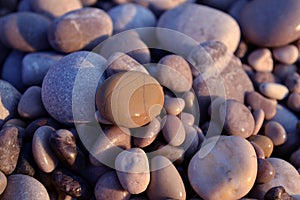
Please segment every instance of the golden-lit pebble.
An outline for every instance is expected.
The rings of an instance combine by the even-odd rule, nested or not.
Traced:
[[[269,137],[261,135],[253,135],[248,138],[249,141],[252,141],[258,145],[262,148],[265,154],[266,159],[267,158],[270,157],[273,151],[274,145],[272,141]]]

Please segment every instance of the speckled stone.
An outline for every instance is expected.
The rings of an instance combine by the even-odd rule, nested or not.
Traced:
[[[74,122],[82,122],[95,121],[94,115],[95,111],[95,104],[94,99],[97,85],[104,79],[100,78],[104,71],[103,67],[106,61],[103,57],[94,53],[85,51],[81,51],[67,55],[63,58],[55,65],[49,69],[43,81],[42,88],[42,101],[47,111],[53,118],[62,123],[66,124],[70,124]]]
[[[262,1],[250,1],[241,11],[240,20],[239,20],[244,37],[250,42],[260,46],[273,47],[282,46],[291,42],[299,38],[300,34],[298,27],[299,23],[298,19],[300,6],[300,2],[297,0],[290,0],[286,1],[278,0],[266,0]]]
[[[27,52],[42,50],[49,48],[49,44],[47,38],[47,30],[50,24],[51,23],[49,19],[41,15],[35,13],[27,12],[17,12],[19,13],[14,13],[7,15],[1,19],[0,23],[3,25],[0,28],[0,35],[1,35],[0,39],[2,43],[11,48],[22,51]],[[31,23],[34,21],[36,23]]]
[[[7,185],[7,178],[4,173],[0,171],[0,195],[3,193]]]
[[[48,39],[52,47],[56,50],[61,52],[68,53],[84,49],[90,50],[94,48],[103,41],[109,37],[112,33],[113,28],[111,19],[103,10],[96,8],[82,8],[84,9],[75,10],[55,19],[51,25],[48,30]],[[75,40],[73,38],[79,38]],[[85,34],[88,32],[90,34]]]
[[[255,150],[248,141],[238,136],[220,136],[220,138],[216,137],[210,138],[194,156],[190,162],[188,169],[188,176],[192,187],[199,196],[205,199],[239,199],[248,193],[252,187],[255,181],[257,172],[257,162]]]
[[[240,38],[240,30],[238,25],[236,21],[229,15],[219,10],[202,5],[192,4],[184,4],[186,5],[179,6],[171,10],[164,13],[159,19],[158,23],[158,27],[171,29],[182,33],[194,39],[196,42],[201,43],[210,40],[219,41],[225,44],[230,52],[234,52],[238,45]],[[175,44],[178,49],[178,42],[174,43],[174,41],[182,41],[182,37],[176,34],[175,37],[171,37],[163,31],[158,31],[157,34],[158,38],[162,45],[168,49],[173,49]],[[183,42],[181,48],[186,50],[189,45]],[[187,38],[184,38],[184,41],[187,41]],[[211,26],[212,23],[215,26]]]
[[[271,72],[273,69],[273,63],[272,54],[270,50],[266,48],[260,48],[262,49],[257,49],[250,53],[250,54],[247,59],[250,66],[255,70],[261,72]]]
[[[13,174],[15,175],[10,175],[7,180],[7,185],[6,189],[2,195],[1,194],[1,199],[4,200],[20,199],[41,200],[41,199],[46,200],[50,200],[48,193],[45,187],[36,179],[32,177],[25,175],[17,174]]]
[[[298,48],[294,45],[285,45],[287,46],[277,47],[279,48],[274,48],[272,52],[273,52],[273,55],[276,60],[284,64],[292,64],[296,62],[298,58],[299,54]]]

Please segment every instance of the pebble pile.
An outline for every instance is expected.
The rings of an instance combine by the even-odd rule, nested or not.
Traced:
[[[0,6],[0,200],[22,199],[39,200],[164,200],[168,199],[219,200],[253,199],[282,200],[300,200],[300,0],[160,0],[1,0]]]

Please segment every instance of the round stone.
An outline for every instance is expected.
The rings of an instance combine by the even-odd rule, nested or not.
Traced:
[[[68,13],[60,17],[55,19],[48,31],[48,39],[52,47],[56,50],[61,52],[68,53],[84,49],[90,50],[94,48],[103,41],[109,37],[112,33],[113,28],[111,19],[103,10],[96,8],[84,8],[82,9],[76,10]],[[75,40],[71,38],[78,38]]]
[[[283,126],[279,123],[275,121],[270,121],[266,123],[264,131],[264,134],[271,139],[274,145],[283,145],[286,140],[287,134]]]
[[[84,122],[95,121],[94,115],[95,111],[95,94],[98,83],[101,83],[103,79],[101,77],[104,72],[105,59],[99,55],[95,53],[84,51],[80,51],[68,55],[63,58],[55,65],[49,69],[43,81],[42,88],[42,101],[48,113],[56,120],[64,124],[70,124],[74,122]]]
[[[261,184],[270,182],[274,177],[275,175],[275,170],[271,163],[266,159],[263,159],[259,158],[258,161],[258,168],[256,180],[256,183]]]
[[[300,77],[299,73],[295,72],[290,74],[289,74],[286,79],[284,83],[285,83],[285,84],[288,88],[290,92],[300,93]]]
[[[42,50],[49,48],[49,44],[47,38],[47,30],[51,22],[48,18],[38,14],[30,12],[19,12],[17,13],[13,13],[5,16],[1,18],[0,23],[1,24],[0,31],[0,35],[1,35],[0,39],[2,43],[11,48],[22,51],[27,52]]]
[[[186,135],[184,127],[182,122],[177,116],[168,114],[163,120],[164,122],[163,130],[162,128],[163,135],[166,141],[170,144],[174,146],[178,146],[182,144],[184,142]]]
[[[6,189],[2,195],[1,194],[1,199],[5,200],[18,199],[22,199],[39,200],[43,199],[44,200],[50,200],[48,193],[45,187],[39,181],[32,177],[27,175],[17,174],[13,174],[8,177],[7,181],[7,185]]]
[[[269,137],[261,135],[253,135],[248,138],[248,140],[253,142],[255,143],[263,149],[265,156],[266,157],[270,157],[273,151],[274,145],[272,141]]]
[[[249,142],[252,144],[252,145],[256,153],[257,158],[260,159],[258,158],[265,159],[265,154],[263,150],[259,145],[252,141]]]
[[[286,1],[280,0],[265,0],[263,1],[252,1],[247,4],[241,11],[240,19],[239,19],[243,35],[246,39],[248,41],[259,46],[272,47],[276,47],[285,45],[299,38],[300,34],[300,30],[298,29],[299,21],[297,16],[300,16],[298,11],[300,8],[300,2],[297,0],[290,0]]]
[[[300,147],[299,149],[292,153],[289,159],[290,163],[297,168],[300,168]]]
[[[131,71],[126,72],[122,72],[114,75],[105,80],[102,85],[98,88],[96,96],[96,104],[99,111],[104,118],[117,125],[129,128],[133,128],[142,126],[153,120],[161,111],[164,101],[164,96],[162,88],[158,82],[152,77],[144,73]]]
[[[259,91],[264,95],[269,98],[278,100],[282,100],[283,99],[288,95],[289,91],[287,87],[281,84],[275,83],[261,83],[259,87]]]
[[[248,108],[243,104],[235,100],[227,100],[220,105],[219,110],[220,120],[225,122],[224,123],[224,128],[229,135],[233,135],[240,136],[246,138],[252,135],[254,128],[255,123],[252,114]],[[235,123],[238,121],[240,123]]]
[[[175,98],[169,97],[165,97],[164,104],[164,108],[168,114],[177,115],[181,113],[185,106],[185,101],[181,98]]]
[[[0,171],[0,195],[3,193],[6,188],[7,184],[7,178],[4,173]]]
[[[277,47],[279,48],[274,48],[272,52],[273,52],[273,55],[276,60],[284,64],[292,64],[296,62],[298,58],[299,54],[298,48],[294,45],[285,45],[287,46]]]
[[[206,199],[237,199],[241,198],[247,194],[253,186],[257,175],[257,160],[255,151],[251,144],[246,140],[237,136],[222,136],[210,138],[194,156],[190,162],[188,169],[188,176],[191,186],[200,197]]]
[[[141,5],[150,9],[156,14],[158,15],[164,12],[164,11],[172,9],[184,3],[186,3],[190,1],[191,0],[166,0],[162,1],[152,0],[137,0],[133,1]],[[114,0],[117,1],[124,1],[122,0]]]
[[[291,93],[288,98],[287,104],[289,108],[296,112],[300,112],[300,94],[296,93]]]
[[[273,69],[273,63],[272,54],[270,50],[266,48],[260,48],[262,49],[257,49],[250,53],[250,54],[247,59],[250,66],[255,70],[261,72],[271,72]]]
[[[195,40],[196,42],[201,43],[210,40],[219,41],[225,44],[230,52],[234,52],[238,45],[240,38],[240,31],[239,27],[237,23],[232,17],[225,13],[219,10],[205,6],[196,4],[184,4],[173,9],[165,12],[159,19],[158,23],[158,27],[171,29],[185,34]],[[168,49],[178,49],[178,43],[174,43],[174,41],[182,41],[182,35],[175,34],[175,37],[171,37],[163,31],[158,31],[156,33],[161,44]],[[185,51],[189,47],[186,43],[179,48]],[[214,26],[210,25],[214,24]]]

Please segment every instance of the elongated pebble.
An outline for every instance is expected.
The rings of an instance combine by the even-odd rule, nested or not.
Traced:
[[[288,95],[289,91],[287,87],[281,84],[275,83],[261,83],[259,87],[260,92],[266,96],[272,99],[281,100],[283,99]]]
[[[175,146],[179,146],[180,145],[184,142],[186,134],[185,131],[184,127],[181,120],[176,116],[174,115],[167,115],[166,117],[166,121],[162,130],[164,137],[168,143]]]
[[[252,135],[257,135],[259,131],[262,126],[264,121],[265,115],[264,111],[261,109],[257,109],[252,112],[252,113],[255,123],[254,129]]]

